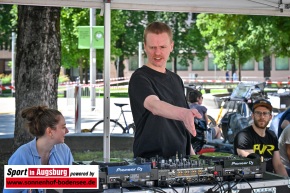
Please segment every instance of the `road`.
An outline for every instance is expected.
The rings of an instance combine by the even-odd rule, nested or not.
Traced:
[[[15,117],[15,98],[0,98],[0,138],[13,137],[14,133]],[[99,120],[103,119],[104,107],[103,103],[103,98],[96,98],[96,108],[93,112],[91,109],[90,98],[82,98],[81,103],[81,129],[89,129]],[[67,125],[68,130],[69,128],[69,133],[76,133],[75,128],[75,115],[74,104],[75,102],[73,98],[58,98],[58,110],[61,111],[65,118]],[[130,104],[129,98],[110,98],[110,118],[114,119],[118,117],[120,113],[120,108],[115,106],[114,103],[126,103]],[[213,97],[209,94],[204,94],[204,104],[208,109],[208,114],[215,118],[217,117],[219,111],[216,107]],[[134,122],[132,116],[130,113],[126,113],[126,120],[130,123]],[[130,110],[130,105],[124,106],[124,110]]]

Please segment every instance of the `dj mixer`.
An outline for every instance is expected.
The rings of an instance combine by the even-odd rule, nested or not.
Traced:
[[[255,159],[245,158],[226,153],[216,152],[212,152],[188,157],[177,156],[166,159],[157,156],[149,159],[141,158],[137,158],[133,160],[121,160],[118,162],[113,162],[107,163],[95,161],[83,163],[84,162],[76,162],[73,164],[87,164],[94,165],[96,164],[100,166],[99,177],[99,182],[101,186],[101,189],[106,189],[122,187],[130,188],[131,187],[167,187],[199,184],[201,183],[206,184],[210,184],[227,181],[242,179],[262,179],[265,171],[266,163],[257,158]]]

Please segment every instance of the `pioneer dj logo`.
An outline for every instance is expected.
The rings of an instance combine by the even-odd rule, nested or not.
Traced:
[[[234,161],[230,164],[233,166],[239,166],[250,165],[254,165],[254,162],[252,161],[248,161],[236,162]]]
[[[137,171],[138,171],[142,172],[142,168],[141,167],[137,167]]]
[[[142,168],[140,167],[136,167],[138,168],[118,168],[117,167],[116,172],[132,172],[137,171],[142,172]]]
[[[126,165],[128,166],[118,166],[108,167],[108,174],[130,174],[139,173],[150,172],[151,170],[151,166],[149,165],[128,165],[130,166]]]

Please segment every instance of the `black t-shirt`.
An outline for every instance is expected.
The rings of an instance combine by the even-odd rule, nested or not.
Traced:
[[[151,114],[151,112],[144,108],[144,99],[150,95],[157,95],[161,101],[164,101],[173,105],[181,107],[188,108],[188,105],[185,96],[183,83],[180,77],[176,74],[170,71],[166,70],[166,73],[160,73],[146,66],[143,66],[135,71],[132,75],[129,84],[129,95],[131,108],[136,129],[133,147],[134,157],[138,157],[149,158],[154,157],[157,155],[166,158],[173,156],[177,154],[185,156],[190,154],[190,134],[186,129],[183,122],[165,118]]]
[[[265,137],[262,137],[257,134],[254,130],[252,126],[249,126],[242,130],[238,132],[239,133],[235,136],[234,143],[234,150],[236,155],[237,153],[237,148],[245,150],[253,149],[255,153],[261,156],[265,159],[263,160],[267,162],[266,167],[266,171],[271,172],[275,171],[274,170],[272,160],[274,152],[275,151],[279,151],[278,146],[278,140],[274,132],[268,129],[266,129],[266,133]]]

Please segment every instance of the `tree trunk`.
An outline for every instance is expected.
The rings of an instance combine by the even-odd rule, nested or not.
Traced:
[[[263,59],[264,69],[264,76],[265,80],[270,79],[271,75],[271,59],[269,55],[267,57],[266,55]]]
[[[176,73],[177,73],[177,56],[174,56],[174,61],[173,72]]]
[[[238,80],[241,81],[241,64],[239,62],[238,69],[239,71],[238,76]]]
[[[21,117],[20,113],[24,108],[39,105],[45,105],[50,108],[57,109],[57,100],[58,78],[60,71],[60,20],[60,8],[56,7],[28,6],[18,6],[18,26],[17,47],[15,77],[15,83],[16,91],[15,95],[16,105],[14,140],[14,149],[31,140],[32,138],[25,128],[24,121]]]
[[[88,74],[89,70],[87,66],[85,64],[84,72],[85,70],[85,76],[84,74],[85,78],[85,84],[88,84],[89,83],[88,79],[89,81],[89,75]],[[91,72],[90,71],[90,73],[91,73]]]
[[[79,79],[81,85],[83,82],[83,62],[81,58],[79,60]]]
[[[231,65],[232,69],[232,74],[231,79],[233,82],[233,75],[236,70],[235,60],[234,62],[233,60]]]
[[[123,77],[124,77],[124,71],[125,67],[124,62],[124,56],[122,55],[120,56],[118,62],[119,60],[119,68],[118,77],[116,78]],[[117,66],[115,64],[115,66],[117,70]]]

